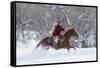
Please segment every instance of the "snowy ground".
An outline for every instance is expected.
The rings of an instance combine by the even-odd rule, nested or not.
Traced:
[[[21,65],[34,64],[39,64],[50,63],[54,63],[69,62],[74,62],[83,61],[87,61],[96,60],[96,48],[77,48],[77,50],[71,49],[69,50],[71,51],[67,51],[67,49],[64,49],[56,50],[52,48],[51,48],[48,50],[46,50],[40,47],[37,49],[35,49],[36,45],[38,42],[33,41],[29,40],[28,41],[27,43],[23,42],[24,43],[17,41],[17,65]]]

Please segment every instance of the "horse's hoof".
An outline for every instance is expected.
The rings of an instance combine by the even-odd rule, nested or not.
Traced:
[[[68,51],[70,51],[70,48],[67,48]]]

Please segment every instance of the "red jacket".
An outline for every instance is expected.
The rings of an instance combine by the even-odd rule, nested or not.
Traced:
[[[59,24],[57,26],[56,24],[54,31],[53,29],[53,34],[51,35],[55,36],[58,36],[62,30],[63,31],[64,31],[64,27],[63,29]]]

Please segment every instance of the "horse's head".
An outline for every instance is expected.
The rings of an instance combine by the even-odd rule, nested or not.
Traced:
[[[78,37],[78,34],[74,28],[71,28],[66,31],[68,32],[65,32],[64,36],[68,38],[69,37],[70,38],[72,36]]]
[[[74,28],[73,28],[69,31],[71,32],[73,36],[78,37],[78,34]]]

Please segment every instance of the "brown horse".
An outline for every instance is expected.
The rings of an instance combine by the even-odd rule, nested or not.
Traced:
[[[52,43],[54,42],[52,35],[51,37],[46,37],[40,41],[36,48],[40,46],[41,43],[42,47],[53,47],[55,49],[65,48],[69,50],[70,48],[74,48],[75,49],[72,45],[71,47],[69,41],[72,36],[78,37],[78,34],[74,28],[71,28],[67,30],[64,35],[64,41],[62,42],[60,42],[60,39],[57,44]],[[50,39],[50,42],[48,42],[48,39]]]

